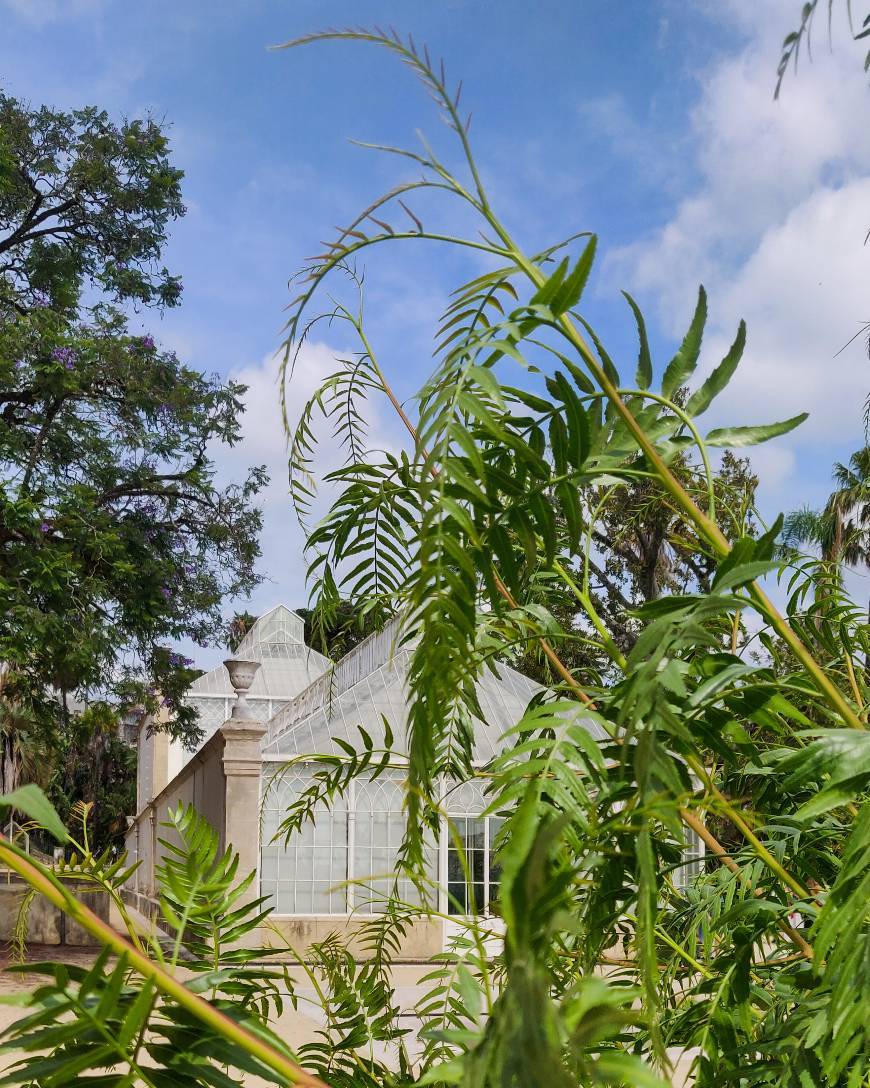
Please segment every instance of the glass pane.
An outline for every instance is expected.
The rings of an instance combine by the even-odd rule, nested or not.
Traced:
[[[463,914],[467,912],[466,885],[464,881],[448,883],[448,914]]]
[[[447,866],[448,882],[457,882],[465,880],[465,870],[459,855],[454,848],[450,848],[448,852]]]
[[[467,829],[465,838],[469,848],[483,850],[485,843],[485,820],[478,818],[467,820]]]
[[[493,905],[497,903],[499,898],[499,882],[491,879],[489,887],[489,901],[487,905],[489,909],[492,909]]]
[[[482,913],[485,907],[484,900],[484,887],[483,883],[474,882],[468,887],[467,902],[467,909],[469,914],[473,913],[478,914]]]

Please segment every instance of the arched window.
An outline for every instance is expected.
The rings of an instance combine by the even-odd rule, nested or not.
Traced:
[[[339,797],[331,808],[321,804],[315,809],[315,823],[308,822],[285,843],[282,836],[272,841],[290,806],[311,782],[311,769],[298,764],[288,774],[279,769],[273,776],[264,777],[264,793],[262,814],[261,895],[270,896],[273,909],[278,915],[345,914],[347,909],[345,883],[348,876],[348,816],[346,802]]]
[[[402,777],[384,775],[374,780],[358,779],[353,783],[352,838],[351,869],[355,883],[350,888],[349,897],[354,910],[364,913],[376,913],[383,909],[384,900],[394,891],[403,902],[414,904],[420,903],[420,891],[412,881],[404,877],[395,881],[399,852],[405,836],[406,818],[403,808]],[[437,871],[435,844],[426,849],[428,874],[434,883]]]
[[[420,892],[414,882],[404,877],[396,879],[399,852],[405,835],[402,777],[385,774],[374,780],[363,778],[352,780],[345,798],[337,798],[333,806],[319,805],[314,809],[314,823],[307,822],[285,842],[283,836],[272,842],[290,806],[312,782],[312,766],[299,763],[287,772],[281,768],[264,776],[261,827],[261,895],[269,896],[276,915],[378,913],[391,893],[412,904],[420,902]],[[436,847],[433,841],[426,851],[427,871],[434,887],[438,872]]]
[[[497,816],[480,817],[487,805],[482,782],[473,780],[448,788],[444,803],[448,816],[448,825],[446,833],[446,872],[441,880],[446,884],[448,913],[458,915],[489,914],[498,894],[500,871],[493,858],[493,845],[498,830],[504,820]]]
[[[308,822],[285,843],[283,837],[272,841],[292,802],[312,783],[313,765],[297,764],[290,769],[267,770],[263,777],[261,895],[269,897],[276,915],[335,915],[379,913],[390,894],[412,904],[420,902],[420,891],[408,877],[397,878],[398,856],[406,833],[402,772],[388,772],[376,779],[359,778],[352,781],[344,798],[336,798],[334,806],[317,805],[314,823]],[[438,847],[433,840],[426,849],[427,871],[431,880],[434,902],[436,881],[441,889],[440,910],[452,915],[490,915],[498,897],[500,870],[494,859],[496,835],[504,820],[497,816],[482,817],[488,803],[482,779],[444,786],[442,806],[447,815]],[[688,885],[703,870],[704,843],[693,833],[687,833],[684,864],[673,871],[676,886]]]

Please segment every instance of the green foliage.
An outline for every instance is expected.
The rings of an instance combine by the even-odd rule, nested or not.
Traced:
[[[814,20],[819,6],[819,0],[805,0],[801,7],[799,24],[795,30],[789,32],[783,40],[781,57],[778,64],[775,97],[779,97],[784,79],[791,65],[796,71],[802,46],[806,45],[807,53],[810,54],[810,45]],[[870,35],[870,12],[858,26],[854,21],[851,0],[846,0],[846,8],[850,30],[855,41],[866,40]],[[827,0],[827,13],[828,35],[830,39],[835,1]],[[870,70],[870,50],[867,51],[864,62],[864,72]]]
[[[866,446],[852,454],[847,466],[841,463],[834,464],[833,476],[836,486],[821,511],[813,511],[806,507],[790,513],[785,521],[783,532],[783,544],[785,548],[798,548],[802,545],[811,544],[817,547],[822,559],[836,568],[843,564],[850,566],[867,566],[870,558],[870,538],[867,533],[870,522],[870,447]]]
[[[8,675],[0,681],[0,792],[9,793],[23,782],[45,785],[50,769],[44,734],[37,716],[28,708],[7,698],[4,691]]]
[[[573,239],[531,255],[521,250],[494,211],[470,152],[466,124],[440,72],[411,43],[381,32],[334,31],[313,38],[365,40],[392,52],[420,76],[459,142],[466,170],[457,174],[427,143],[413,158],[423,175],[372,204],[312,261],[288,326],[288,361],[305,332],[308,303],[334,270],[346,269],[363,249],[421,237],[489,255],[493,266],[456,291],[437,332],[435,369],[420,393],[418,419],[399,414],[411,437],[407,452],[386,456],[364,449],[364,399],[395,397],[353,310],[336,302],[364,343],[366,394],[356,396],[347,363],[311,398],[294,441],[300,475],[313,466],[317,414],[349,418],[347,466],[330,477],[341,489],[328,515],[309,536],[316,599],[328,610],[341,591],[372,612],[400,612],[412,657],[409,681],[406,871],[423,875],[423,827],[437,824],[439,779],[470,776],[477,679],[495,659],[516,660],[517,647],[537,642],[561,691],[538,698],[498,759],[476,772],[490,778],[491,806],[505,821],[499,840],[504,947],[487,1015],[479,1015],[475,986],[486,988],[487,966],[447,989],[451,1026],[433,1037],[445,1048],[421,1079],[467,1084],[651,1082],[650,1065],[667,1073],[675,1048],[692,1048],[697,1083],[858,1085],[870,1054],[858,1008],[868,1009],[863,994],[846,996],[839,963],[812,946],[816,928],[798,930],[789,919],[827,913],[845,856],[859,867],[862,852],[843,843],[861,831],[868,784],[863,763],[867,689],[860,660],[867,638],[867,621],[841,592],[815,597],[820,569],[801,565],[791,572],[789,615],[781,615],[754,580],[787,573],[773,552],[781,521],[757,537],[752,473],[732,456],[716,478],[707,447],[743,447],[784,434],[803,421],[715,428],[703,440],[698,421],[732,379],[745,347],[745,326],[710,376],[693,386],[708,306],[703,290],[677,357],[658,371],[638,303],[627,299],[640,338],[634,388],[628,387],[580,308],[594,253],[594,241],[569,257]],[[623,572],[630,637],[618,639],[596,608],[589,568],[604,569],[632,530],[641,534],[657,507],[668,511],[657,543]],[[450,237],[410,212],[413,230],[389,222],[391,207],[415,189],[448,189],[483,219],[482,238]],[[688,886],[683,876],[686,835],[700,829],[715,848],[703,874]],[[340,794],[355,763],[351,754],[340,761],[347,774],[322,774],[306,805]],[[566,662],[579,637],[604,667],[579,679]],[[590,989],[589,971],[621,947],[620,973]],[[863,947],[868,910],[849,897]],[[595,1010],[596,1030],[584,1033],[578,1008]],[[672,578],[661,558],[669,553],[684,571]],[[546,603],[559,601],[562,625]],[[303,501],[315,484],[306,474]]]
[[[63,722],[46,757],[53,768],[47,791],[56,809],[67,819],[81,803],[92,806],[89,823],[91,848],[98,854],[109,848],[119,852],[127,829],[127,818],[136,808],[136,752],[124,739],[117,709],[99,701]]]
[[[332,660],[338,662],[357,645],[377,629],[374,618],[363,613],[350,601],[338,599],[334,603],[327,618],[323,609],[317,610],[297,607],[294,611],[305,621],[304,636],[306,644],[317,649]]]
[[[237,880],[238,856],[229,851],[219,855],[216,834],[192,809],[178,808],[167,825],[173,839],[158,873],[163,925],[170,936],[170,951],[163,951],[158,934],[145,938],[127,917],[129,951],[115,956],[107,947],[89,969],[71,964],[29,963],[12,968],[41,977],[40,985],[29,995],[26,1013],[0,1036],[0,1048],[22,1051],[25,1056],[12,1064],[0,1084],[29,1083],[52,1088],[75,1083],[168,1086],[229,1086],[237,1083],[242,1072],[264,1077],[269,1083],[292,1084],[244,1047],[236,1051],[219,1027],[206,1024],[176,997],[179,986],[190,995],[209,994],[208,1007],[223,1014],[227,1022],[250,1030],[276,1054],[291,1056],[266,1025],[269,1017],[283,1008],[283,994],[292,993],[292,978],[284,970],[261,965],[266,953],[237,944],[263,919],[260,901],[246,895],[255,874]],[[81,856],[57,873],[61,880],[88,879],[111,892],[123,913],[118,891],[131,871],[96,857],[87,848],[87,830]],[[58,822],[45,798],[31,793],[6,800],[48,826]],[[191,975],[185,983],[176,983],[176,996],[165,988],[182,964]],[[155,965],[153,977],[143,972],[142,961]]]
[[[377,1087],[393,1080],[394,1074],[376,1055],[376,1048],[396,1047],[399,1080],[410,1079],[411,1061],[404,1045],[404,1037],[410,1029],[399,1026],[400,1010],[388,978],[378,961],[359,963],[335,936],[312,946],[306,956],[305,969],[317,992],[319,1009],[325,1016],[325,1026],[317,1032],[318,1038],[303,1045],[299,1051],[299,1059],[333,1088]]]
[[[222,632],[221,602],[254,586],[260,515],[253,502],[266,477],[261,467],[229,487],[216,479],[213,450],[239,441],[243,386],[198,373],[148,336],[132,334],[119,304],[175,305],[181,284],[158,263],[168,222],[183,213],[179,192],[180,173],[170,165],[167,135],[154,121],[130,121],[119,127],[93,108],[68,114],[26,108],[8,96],[0,96],[0,617],[0,658],[10,667],[5,693],[55,732],[66,695],[84,691],[118,697],[156,712],[165,699],[170,729],[181,735],[196,735],[195,716],[178,701],[193,676],[186,662],[163,646],[168,639],[212,640]]]
[[[26,784],[13,791],[0,795],[0,807],[12,809],[24,814],[50,833],[60,842],[68,842],[68,835],[64,826],[53,807],[40,789],[32,784]]]
[[[66,313],[76,310],[83,290],[95,289],[116,300],[172,306],[180,300],[181,282],[159,264],[168,222],[184,214],[180,188],[182,172],[171,165],[168,139],[163,127],[151,118],[114,124],[105,112],[91,107],[67,113],[44,108],[34,109],[6,94],[0,94],[0,315],[19,314],[47,304]]]
[[[326,517],[309,535],[315,610],[328,622],[344,592],[365,616],[399,615],[399,644],[410,650],[408,736],[379,750],[371,737],[324,758],[281,829],[289,835],[344,792],[353,778],[397,761],[406,771],[407,838],[399,870],[425,888],[427,837],[442,827],[444,786],[473,776],[488,783],[488,813],[502,818],[495,846],[501,877],[495,916],[451,916],[460,933],[434,966],[417,1007],[422,1052],[413,1056],[403,1033],[390,963],[416,920],[442,920],[434,905],[404,903],[395,891],[355,934],[370,961],[360,965],[336,937],[313,947],[306,969],[327,1019],[321,1036],[305,1048],[305,1060],[332,1084],[457,1084],[474,1088],[593,1084],[653,1086],[669,1081],[677,1055],[687,1056],[696,1086],[864,1088],[870,1066],[868,760],[868,621],[822,563],[774,554],[783,520],[765,526],[753,506],[755,482],[747,466],[731,456],[714,474],[707,441],[760,442],[800,422],[699,431],[698,420],[730,382],[744,348],[745,328],[706,380],[694,382],[708,304],[702,291],[682,347],[663,368],[652,356],[640,306],[628,300],[640,344],[632,388],[591,327],[583,298],[596,247],[585,235],[528,254],[496,214],[472,155],[459,97],[421,51],[392,34],[347,30],[305,38],[365,40],[389,51],[421,78],[457,142],[461,172],[425,144],[421,153],[389,148],[423,171],[370,205],[308,268],[288,326],[287,366],[310,327],[308,305],[332,274],[375,245],[428,238],[476,255],[475,275],[455,292],[438,328],[434,369],[419,394],[413,421],[396,399],[354,309],[334,301],[329,316],[349,322],[360,339],[362,362],[343,360],[306,406],[291,442],[292,493],[304,516],[312,497],[318,420],[339,432],[348,460],[330,479],[339,491]],[[196,981],[203,990],[223,984],[212,937],[241,923],[218,910],[217,889],[233,870],[192,815],[177,814],[183,846],[165,862],[165,918],[204,966]],[[658,545],[645,551],[657,567],[666,546],[689,572],[684,585],[662,576],[644,586],[642,563],[626,574],[631,635],[621,646],[595,606],[589,569],[602,558],[596,533],[625,519],[636,535],[656,503],[671,508]],[[480,677],[535,643],[550,665],[554,684],[538,693],[488,765],[472,764]],[[149,1052],[160,1070],[191,1078],[192,1053],[238,1061],[254,1047],[217,1050],[217,1036],[233,1037],[198,1004],[203,1050],[188,1029],[191,1004]],[[404,202],[418,189],[446,190],[481,219],[481,235],[458,238],[426,225]],[[409,431],[407,450],[388,455],[366,448],[364,401],[382,395]],[[99,1009],[124,1005],[124,979],[105,971],[84,986],[111,990]],[[602,668],[583,673],[563,651],[581,641]],[[783,615],[757,580],[780,580],[788,596]],[[107,1042],[85,1033],[82,1044],[108,1065]],[[90,1032],[77,979],[72,1019]],[[582,621],[546,606],[573,596]],[[70,1000],[56,978],[36,1001]],[[685,848],[703,840],[705,861],[689,867]],[[257,1000],[235,995],[219,1008],[257,1009]],[[162,1002],[172,986],[156,974]]]

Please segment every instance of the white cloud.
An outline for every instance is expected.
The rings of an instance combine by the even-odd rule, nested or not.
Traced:
[[[239,479],[250,465],[266,464],[271,480],[259,499],[264,515],[260,569],[267,579],[255,592],[250,606],[256,613],[282,601],[291,607],[305,604],[308,598],[303,553],[305,538],[289,497],[287,440],[280,402],[280,355],[269,355],[260,362],[233,371],[229,376],[247,386],[242,440],[231,450],[223,449],[216,457],[222,477]],[[336,357],[342,353],[324,343],[309,341],[302,347],[287,387],[288,416],[292,427],[309,397],[328,375],[337,369]],[[330,424],[320,421],[318,446],[315,463],[317,476],[321,477],[344,462],[340,444],[332,437]],[[382,419],[377,401],[368,402],[369,446],[381,449],[393,447],[387,422]],[[312,513],[314,520],[325,512],[330,492],[321,490]]]
[[[836,28],[830,53],[821,21],[817,29],[812,64],[804,54],[797,76],[789,73],[778,101],[772,100],[779,46],[797,14],[793,3],[748,4],[731,1],[723,16],[746,38],[743,47],[701,76],[701,95],[692,120],[695,165],[701,180],[678,205],[671,219],[651,236],[610,256],[609,274],[658,306],[664,328],[677,336],[688,322],[698,282],[704,282],[709,291],[711,319],[705,356],[708,368],[728,345],[740,316],[747,319],[749,337],[746,355],[738,374],[710,416],[733,423],[762,422],[809,410],[812,418],[782,448],[807,449],[816,443],[842,442],[845,449],[860,442],[862,401],[870,385],[866,356],[859,341],[841,354],[836,352],[870,315],[870,248],[863,244],[870,221],[870,144],[859,135],[870,110],[870,99],[861,63],[842,28]],[[754,457],[760,467],[763,458],[782,480],[788,472],[760,451]]]
[[[711,301],[716,316],[745,317],[748,328],[748,347],[737,375],[716,404],[715,417],[729,416],[729,422],[759,422],[789,417],[807,409],[811,416],[798,434],[803,443],[837,441],[861,432],[861,407],[870,385],[870,375],[861,338],[837,355],[839,350],[869,315],[870,255],[862,243],[870,211],[870,176],[837,189],[821,187],[794,209],[783,224],[761,234],[756,247],[732,279],[724,276]],[[721,332],[711,340],[708,364],[727,347]]]

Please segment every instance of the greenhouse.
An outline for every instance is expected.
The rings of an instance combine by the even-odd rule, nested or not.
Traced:
[[[303,760],[307,754],[341,754],[337,740],[359,749],[363,728],[377,749],[383,747],[386,722],[400,745],[395,755],[401,760],[406,718],[405,676],[411,648],[396,646],[396,624],[366,640],[270,720],[263,745],[263,833],[260,893],[270,896],[278,915],[371,913],[388,896],[405,827],[401,768],[372,779],[355,779],[343,802],[329,809],[321,805],[313,825],[309,823],[286,844],[275,833],[289,806],[310,783],[314,767]],[[487,805],[482,782],[472,781],[443,788],[443,806],[453,830],[443,827],[440,842],[430,845],[430,878],[440,888],[441,909],[448,914],[468,910],[487,911],[497,887],[497,876],[491,859],[493,838],[499,822],[496,817],[480,818]],[[484,718],[475,724],[475,761],[482,765],[498,752],[503,734],[518,721],[538,686],[514,670],[501,666],[497,674],[485,673],[477,690]],[[412,902],[417,894],[410,881],[400,881],[399,895]],[[459,841],[463,844],[472,884],[466,889],[465,868],[459,856]]]
[[[128,849],[142,864],[135,878],[139,906],[150,900],[154,867],[162,852],[155,826],[178,801],[193,803],[259,875],[259,892],[272,908],[271,925],[301,941],[315,940],[380,911],[391,894],[413,905],[421,893],[411,880],[395,875],[405,831],[403,749],[407,718],[406,677],[412,647],[398,642],[398,622],[369,637],[334,665],[304,643],[302,619],[282,605],[261,616],[236,650],[235,657],[260,664],[249,690],[244,722],[231,716],[236,695],[224,665],[203,675],[192,685],[186,700],[198,709],[207,735],[196,752],[183,752],[177,744],[168,745],[164,772],[160,774],[159,735],[140,734],[146,749],[139,774],[152,776],[140,784],[140,810],[128,836]],[[499,876],[494,847],[500,819],[487,811],[484,777],[459,783],[444,781],[441,787],[442,822],[426,851],[430,898],[442,916],[487,915],[497,895]],[[507,732],[519,721],[539,686],[512,668],[500,664],[481,676],[477,691],[481,717],[475,723],[474,764],[482,767],[502,750]],[[360,775],[333,805],[317,804],[309,821],[287,838],[279,829],[290,807],[310,787],[319,768],[316,757],[346,755],[345,745],[361,751],[364,733],[377,751],[384,750],[387,726],[393,736],[389,768],[377,776]],[[440,951],[450,931],[449,923],[433,933],[431,919],[411,943],[410,955],[422,959]],[[242,736],[248,746],[242,759],[236,746]],[[601,740],[600,728],[591,720],[587,728]]]

